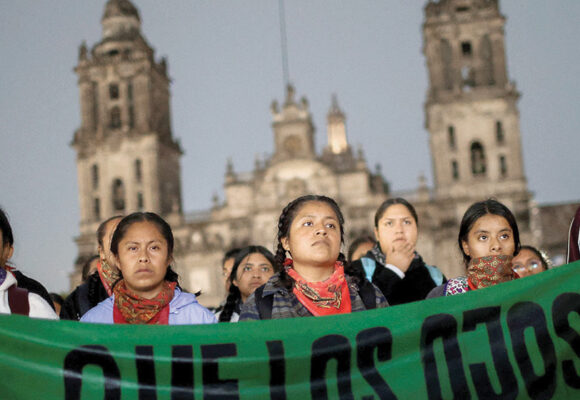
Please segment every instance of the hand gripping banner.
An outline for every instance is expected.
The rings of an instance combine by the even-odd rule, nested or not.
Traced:
[[[580,261],[533,276],[466,294],[340,316],[197,326],[155,326],[97,325],[66,321],[34,320],[19,316],[0,316],[0,399],[382,399],[580,399]]]

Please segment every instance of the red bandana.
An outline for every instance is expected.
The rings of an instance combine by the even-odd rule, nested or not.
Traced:
[[[117,268],[109,265],[106,261],[98,260],[97,267],[101,281],[109,296],[113,294],[112,288],[115,282],[119,279],[120,275]]]
[[[168,325],[169,303],[172,299],[174,295],[174,291],[177,283],[164,281],[161,292],[157,296],[152,299],[146,299],[136,294],[127,288],[124,279],[114,287],[115,300],[114,309],[114,323],[139,324],[153,324]]]
[[[335,269],[332,275],[327,279],[321,282],[307,282],[291,267],[291,263],[285,263],[285,269],[289,276],[294,279],[295,283],[293,291],[299,301],[315,316],[319,316],[349,313],[351,312],[351,304],[350,295],[342,263],[338,260],[335,264]]]
[[[489,256],[472,259],[469,264],[467,274],[469,287],[474,290],[490,286],[515,279],[515,275],[511,268],[511,261],[513,257],[502,255],[497,255],[493,256]]]

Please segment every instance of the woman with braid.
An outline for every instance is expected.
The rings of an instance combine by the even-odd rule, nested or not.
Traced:
[[[227,285],[229,290],[225,305],[222,310],[215,314],[219,322],[238,322],[240,311],[241,306],[256,289],[266,283],[271,276],[279,270],[272,253],[264,247],[260,246],[249,246],[238,250],[231,271],[228,277]]]
[[[276,319],[311,316],[321,316],[354,312],[374,308],[384,307],[388,305],[380,290],[368,281],[345,275],[343,265],[346,257],[340,252],[344,234],[344,218],[336,202],[329,197],[317,195],[308,195],[296,199],[288,204],[281,213],[278,224],[278,244],[275,258],[277,263],[283,266],[282,270],[254,292],[242,306],[240,320]]]

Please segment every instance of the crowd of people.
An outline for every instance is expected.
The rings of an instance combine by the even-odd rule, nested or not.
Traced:
[[[26,315],[36,318],[75,320],[90,323],[119,324],[153,324],[176,325],[333,315],[362,311],[473,291],[543,272],[553,267],[545,252],[527,244],[521,245],[516,217],[505,205],[492,198],[472,204],[463,215],[458,232],[457,244],[465,265],[465,275],[447,278],[438,267],[428,264],[417,251],[419,220],[413,205],[403,198],[390,198],[379,207],[374,217],[374,236],[364,236],[352,241],[346,256],[341,251],[344,244],[345,220],[337,203],[331,198],[320,195],[306,195],[291,201],[282,211],[278,221],[277,246],[274,253],[259,245],[233,249],[224,254],[222,270],[227,297],[216,310],[208,310],[197,301],[198,293],[189,293],[180,287],[178,275],[173,270],[174,237],[170,225],[159,215],[149,212],[138,212],[125,216],[113,216],[102,223],[97,230],[98,254],[88,260],[82,270],[83,282],[64,299],[54,293],[48,293],[42,284],[22,273],[9,262],[14,250],[14,236],[6,213],[0,208],[0,313]],[[567,263],[580,259],[580,207],[570,223]]]

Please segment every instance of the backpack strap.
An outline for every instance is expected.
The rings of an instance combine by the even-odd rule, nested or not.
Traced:
[[[261,286],[255,290],[254,294],[259,316],[261,320],[267,319],[271,319],[272,315],[273,301],[273,294],[268,295],[264,296],[263,295],[264,286]]]
[[[364,305],[367,310],[376,308],[376,294],[374,286],[367,280],[363,280],[359,285],[359,295]]]
[[[436,286],[438,286],[442,285],[444,281],[444,277],[442,273],[437,267],[425,264],[425,266],[427,269],[432,279]]]
[[[30,307],[28,295],[28,291],[26,289],[20,288],[15,285],[13,285],[7,290],[8,294],[8,300],[11,313],[16,314],[28,316],[29,315]]]
[[[372,281],[372,278],[376,268],[376,262],[374,259],[366,257],[362,257],[360,260],[362,264],[366,277],[369,281]]]

